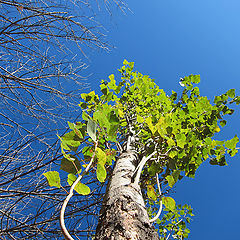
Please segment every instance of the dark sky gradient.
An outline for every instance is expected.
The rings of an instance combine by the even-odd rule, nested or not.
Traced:
[[[108,18],[103,14],[106,21],[110,43],[114,44],[116,48],[110,54],[99,51],[90,53],[91,65],[88,71],[95,73],[90,77],[91,89],[98,90],[99,81],[106,78],[112,73],[117,73],[116,69],[121,67],[123,60],[134,61],[137,70],[154,78],[159,86],[169,93],[172,89],[180,92],[179,78],[191,74],[201,74],[201,82],[199,86],[201,94],[212,98],[225,92],[231,88],[235,88],[238,95],[240,94],[240,1],[234,0],[153,0],[149,1],[143,0],[130,1],[129,6],[133,13],[128,12],[125,16],[118,12]],[[176,185],[174,197],[178,203],[187,203],[193,207],[195,216],[190,226],[191,232],[189,240],[216,240],[240,239],[239,233],[240,195],[239,187],[240,177],[240,162],[239,155],[228,160],[229,166],[225,167],[210,166],[207,161],[198,171],[195,179],[184,179]],[[240,135],[239,119],[240,115],[240,107],[236,107],[235,115],[230,117],[226,127],[218,134],[217,139],[231,139],[236,134]]]

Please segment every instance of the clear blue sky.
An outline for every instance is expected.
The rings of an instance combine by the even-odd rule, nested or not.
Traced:
[[[116,69],[120,67],[125,57],[129,61],[134,61],[137,70],[154,78],[159,86],[167,91],[180,91],[179,78],[191,74],[200,74],[202,80],[199,86],[202,95],[206,95],[213,98],[214,95],[219,95],[231,88],[236,88],[236,91],[240,96],[240,1],[234,0],[155,0],[148,1],[143,0],[130,1],[129,6],[134,13],[127,12],[125,16],[119,12],[108,18],[103,14],[107,24],[109,43],[118,47],[109,54],[99,51],[90,53],[91,65],[88,71],[93,74],[90,78],[91,90],[97,90],[100,80],[105,78],[112,73],[116,73]],[[191,231],[190,240],[213,240],[240,239],[239,234],[240,194],[239,188],[240,176],[240,154],[228,160],[229,166],[225,167],[210,166],[207,162],[198,171],[195,179],[184,179],[177,185],[174,197],[178,203],[187,203],[193,207],[195,216],[190,226]],[[218,136],[219,139],[230,139],[236,134],[240,135],[239,121],[240,113],[240,107],[238,107],[234,117],[230,117],[227,126]]]

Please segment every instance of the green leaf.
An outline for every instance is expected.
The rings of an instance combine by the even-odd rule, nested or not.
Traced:
[[[122,109],[118,108],[118,114],[120,118],[123,118],[124,116],[124,111],[123,113]]]
[[[88,121],[88,119],[90,119],[89,115],[84,111],[82,113],[82,119],[86,121]]]
[[[88,119],[87,126],[87,132],[93,141],[96,141],[96,130],[97,126],[95,122],[90,119]]]
[[[43,174],[47,179],[49,186],[51,187],[53,186],[59,188],[61,187],[59,173],[56,171],[50,171],[48,172],[47,172]]]
[[[239,150],[235,149],[231,151],[230,150],[230,155],[231,157],[235,156],[236,153],[237,155],[238,151]]]
[[[139,115],[137,115],[137,122],[139,123],[143,123],[144,122],[144,118]]]
[[[82,183],[78,182],[74,189],[77,192],[82,195],[87,195],[91,192],[90,188],[86,185]],[[73,186],[71,185],[76,181],[77,177],[73,174],[68,174],[68,181],[67,179],[69,186]]]
[[[96,175],[97,173],[97,178],[100,182],[104,182],[106,178],[107,174],[106,170],[104,166],[105,165],[97,164],[97,168]]]
[[[219,126],[217,126],[214,128],[214,132],[220,132],[221,128],[220,130]]]
[[[150,166],[149,168],[148,166],[148,171],[150,175],[151,176],[155,176],[157,172],[158,173],[161,173],[162,171],[161,165],[156,163],[154,160]]]
[[[170,152],[169,155],[170,158],[174,158],[178,153],[178,152],[174,150]]]
[[[155,191],[153,186],[152,185],[148,185],[147,188],[147,194],[149,198],[150,198],[154,201],[158,200],[157,199],[157,195]]]
[[[69,127],[69,128],[73,130],[75,128],[75,124],[70,122],[67,122]]]
[[[91,191],[90,188],[86,185],[82,183],[78,183],[75,187],[74,190],[80,194],[82,195],[86,195],[90,194]]]
[[[69,175],[68,173],[68,177],[67,181],[70,187],[73,183],[74,183],[77,178],[74,174],[70,173]]]
[[[167,134],[167,130],[166,129],[168,125],[166,124],[165,117],[161,116],[157,124],[156,123],[156,127],[158,131],[158,132],[160,135],[160,137],[161,135],[164,139],[166,134]]]
[[[112,73],[109,77],[110,81],[108,84],[109,89],[111,89],[115,91],[117,89],[116,82],[114,78],[114,76]]]
[[[110,129],[108,129],[107,133],[108,135],[107,140],[109,141],[116,142],[117,135],[118,125],[111,125]]]
[[[229,149],[235,149],[236,148],[236,144],[239,142],[239,138],[236,136],[230,140],[225,141],[225,147]]]
[[[168,182],[168,185],[172,188],[175,183],[176,183],[174,177],[172,175],[168,175],[166,178]]]
[[[72,131],[65,134],[65,135],[61,137],[61,139],[63,146],[64,149],[68,150],[70,150],[66,148],[66,145],[73,147],[78,147],[81,143],[81,139],[76,135],[74,131]]]
[[[198,84],[200,81],[200,75],[190,75],[189,77],[191,81],[192,82],[196,84]]]
[[[174,170],[172,174],[173,178],[174,178],[175,182],[177,182],[179,178],[179,176],[181,172],[180,170]]]
[[[221,122],[220,120],[220,124],[223,128],[225,126],[227,122],[225,121],[227,120],[222,120]]]
[[[109,117],[109,122],[114,125],[118,125],[119,124],[119,120],[115,112],[113,111],[111,111]]]
[[[86,109],[87,107],[87,103],[86,102],[82,102],[78,105],[83,109]]]
[[[235,97],[235,89],[231,89],[226,92],[226,93],[228,97],[233,98]]]
[[[169,147],[175,146],[175,141],[171,138],[170,137],[167,141]]]
[[[96,100],[95,95],[98,99],[98,97],[93,90],[92,92],[91,92],[87,94],[85,93],[81,94],[81,98],[85,100],[86,102],[90,102],[92,99],[94,102],[95,98]]]
[[[98,163],[101,165],[105,165],[107,159],[106,155],[104,151],[101,151],[103,150],[97,147],[96,151],[96,155],[98,159]]]
[[[85,134],[85,131],[82,129],[78,130],[80,129],[74,128],[74,131],[77,136],[81,139],[83,139]]]
[[[68,159],[64,158],[62,158],[61,163],[61,167],[60,169],[68,173],[72,173],[75,174],[81,170],[81,166],[79,161],[76,157],[72,156],[73,160],[74,159],[73,161],[69,161]]]
[[[61,142],[61,148],[63,152],[63,149],[70,151],[71,149],[65,142]]]
[[[181,147],[179,148],[184,148],[184,146],[186,143],[186,138],[185,134],[181,133],[180,133],[176,135],[177,146]]]
[[[199,96],[200,92],[198,87],[194,87],[192,91],[192,94],[196,95],[194,96]]]
[[[110,124],[104,111],[104,109],[100,109],[102,110],[95,111],[93,115],[93,119],[99,123],[100,127],[104,127],[108,129],[110,126]]]
[[[164,204],[166,208],[172,211],[174,211],[176,207],[176,204],[174,199],[170,197],[163,197],[162,200],[163,205]]]
[[[232,101],[233,102],[237,103],[235,104],[238,105],[240,104],[240,96],[236,96]]]
[[[149,117],[148,118],[147,117],[145,121],[152,133],[153,135],[155,133],[157,129],[156,129],[155,125],[154,127],[152,123],[152,119],[153,118]]]

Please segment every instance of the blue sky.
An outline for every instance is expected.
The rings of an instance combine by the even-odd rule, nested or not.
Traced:
[[[117,73],[116,69],[120,67],[124,59],[135,62],[136,69],[140,72],[154,78],[159,86],[169,93],[171,90],[180,91],[179,78],[191,74],[201,74],[201,82],[199,86],[201,94],[211,98],[224,92],[233,87],[240,96],[240,2],[236,0],[170,0],[166,1],[162,0],[139,0],[137,1],[129,1],[128,5],[133,13],[129,12],[125,15],[113,9],[114,15],[108,18],[104,12],[101,17],[106,23],[109,44],[114,44],[117,48],[108,53],[101,51],[93,51],[88,55],[91,60],[88,72],[94,74],[89,78],[92,90],[97,90],[101,79],[105,79],[112,73]],[[240,193],[239,188],[240,176],[239,172],[240,162],[239,155],[228,160],[229,165],[225,167],[210,166],[207,162],[198,170],[195,179],[184,179],[175,188],[176,193],[174,197],[178,203],[187,203],[193,207],[195,216],[190,226],[191,232],[189,240],[215,240],[238,239],[238,231],[240,207]],[[240,135],[239,125],[240,107],[237,107],[234,116],[229,117],[227,125],[217,137],[221,139],[230,139],[236,134]]]

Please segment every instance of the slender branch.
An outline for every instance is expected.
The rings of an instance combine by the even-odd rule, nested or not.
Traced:
[[[167,240],[168,240],[172,233],[174,226],[177,226],[181,221],[182,223],[183,219],[180,219],[177,223],[172,226],[171,230],[166,239]]]
[[[160,201],[159,208],[158,212],[155,217],[149,220],[151,222],[152,222],[156,221],[159,217],[161,213],[162,209],[162,203],[161,190],[159,180],[157,172],[156,174],[156,178],[158,189],[160,196]]]
[[[78,176],[78,177],[72,185],[71,187],[68,195],[64,201],[63,205],[61,209],[60,216],[60,224],[62,232],[66,240],[74,240],[70,234],[69,233],[65,225],[64,216],[67,205],[69,201],[73,195],[73,191],[75,187],[79,182],[82,178],[82,177],[86,175],[90,168],[94,160],[95,155],[98,143],[98,141],[96,141],[95,144],[95,150],[91,159],[89,163],[81,175]]]
[[[147,157],[144,156],[139,164],[136,169],[136,177],[135,174],[133,176],[135,185],[136,184],[140,183],[139,182],[142,170],[147,161],[153,157],[151,156],[153,156],[158,152],[156,151],[155,151]],[[134,177],[135,175],[135,179]]]
[[[121,153],[123,152],[123,149],[119,142],[116,142],[118,151]]]

